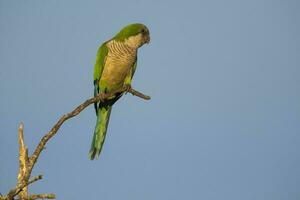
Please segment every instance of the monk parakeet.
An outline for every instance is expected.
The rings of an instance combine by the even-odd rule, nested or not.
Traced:
[[[94,67],[94,96],[97,96],[100,92],[108,93],[113,92],[123,86],[126,85],[130,86],[132,78],[135,72],[137,64],[137,54],[138,48],[145,44],[150,42],[150,36],[148,28],[144,25],[139,23],[135,23],[126,26],[111,39],[103,43],[98,50]],[[89,154],[90,159],[98,158],[104,143],[110,116],[113,104],[122,96],[122,92],[109,99],[104,102],[95,103],[95,109],[97,117],[97,120],[93,138]]]

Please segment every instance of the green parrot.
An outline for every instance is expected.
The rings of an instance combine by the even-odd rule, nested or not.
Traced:
[[[137,54],[138,48],[145,44],[150,42],[150,35],[149,30],[145,25],[138,23],[134,23],[126,26],[111,39],[103,43],[98,50],[94,67],[94,96],[97,96],[100,92],[108,93],[113,92],[126,85],[131,87],[131,82],[137,66]],[[90,159],[98,158],[104,143],[110,116],[113,104],[123,95],[123,93],[119,93],[104,102],[94,103],[97,119],[92,142],[89,154]]]

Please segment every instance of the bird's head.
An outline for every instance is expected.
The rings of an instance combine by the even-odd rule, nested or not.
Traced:
[[[121,30],[114,38],[115,40],[124,42],[131,47],[136,48],[138,48],[145,44],[150,42],[150,36],[149,29],[143,24],[137,23],[133,23],[135,24],[130,24],[121,29]]]

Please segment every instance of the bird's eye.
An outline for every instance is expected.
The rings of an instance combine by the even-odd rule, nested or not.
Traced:
[[[141,32],[144,33],[147,31],[144,29],[142,29]]]

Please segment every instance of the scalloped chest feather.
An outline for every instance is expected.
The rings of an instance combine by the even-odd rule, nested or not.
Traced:
[[[118,89],[118,88],[123,86],[124,81],[131,68],[134,64],[136,60],[137,54],[137,49],[131,47],[127,45],[122,42],[117,42],[113,40],[107,43],[108,49],[108,54],[106,58],[100,82],[101,82],[109,88],[106,89],[113,90]]]

